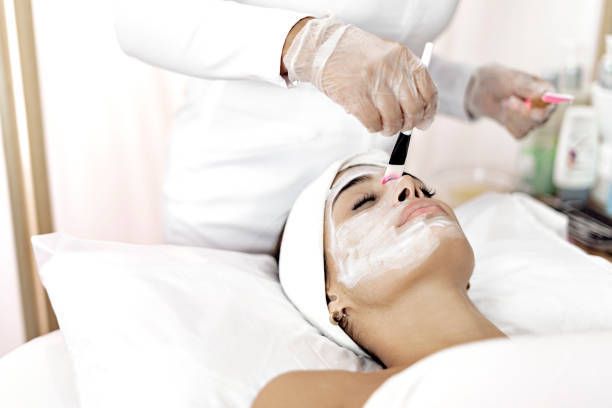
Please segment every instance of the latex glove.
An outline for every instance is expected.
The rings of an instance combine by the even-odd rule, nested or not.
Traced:
[[[426,68],[416,56],[404,46],[396,42],[387,41],[351,25],[344,24],[332,18],[322,18],[309,20],[296,36],[283,58],[290,81],[308,82],[312,84],[354,116],[371,132],[382,132],[386,135],[393,135],[402,130],[408,130],[414,127],[424,129],[430,125],[437,110],[437,89]]]
[[[545,123],[553,112],[555,107],[551,104],[544,108],[528,107],[525,103],[526,99],[536,99],[541,97],[545,92],[555,90],[551,84],[537,77],[515,70],[496,65],[489,65],[477,69],[471,79],[466,92],[466,107],[470,115],[474,117],[490,117],[506,127],[515,138],[519,139],[523,137],[533,129]]]

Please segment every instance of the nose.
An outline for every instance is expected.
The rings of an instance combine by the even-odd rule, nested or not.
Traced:
[[[417,187],[414,179],[408,175],[404,175],[394,183],[393,189],[393,194],[394,200],[397,200],[398,202],[402,202],[408,199],[412,199],[424,197],[423,193]]]

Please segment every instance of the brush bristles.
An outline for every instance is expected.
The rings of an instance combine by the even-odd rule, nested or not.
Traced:
[[[386,169],[383,177],[381,180],[381,184],[385,184],[390,181],[401,178],[403,170],[403,166],[399,165],[389,165]]]

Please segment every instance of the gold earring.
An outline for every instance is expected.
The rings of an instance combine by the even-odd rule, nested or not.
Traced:
[[[330,316],[330,322],[334,325],[338,325],[339,323],[342,319],[342,313],[338,311],[334,311]]]
[[[343,310],[341,312],[337,311],[332,312],[330,316],[330,322],[334,325],[340,325],[342,322],[347,316],[345,309],[341,309]]]

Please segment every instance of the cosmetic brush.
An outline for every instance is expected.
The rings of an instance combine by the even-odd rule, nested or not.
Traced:
[[[381,182],[384,184],[389,181],[401,177],[403,173],[412,134],[414,129],[407,132],[400,132],[397,139]],[[431,60],[433,49],[433,43],[428,42],[425,46],[421,59],[424,66],[428,67]]]

